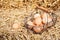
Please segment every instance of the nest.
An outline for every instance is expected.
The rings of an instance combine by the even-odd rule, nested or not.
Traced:
[[[44,29],[48,29],[47,28],[52,26],[55,25],[57,17],[56,16],[54,13],[45,13],[47,12],[42,13],[39,11],[39,12],[34,13],[36,14],[32,14],[28,17],[26,17],[25,22],[25,27],[27,27],[27,28],[32,30],[36,32],[34,33],[41,33]],[[40,29],[39,30],[39,28],[40,28]]]

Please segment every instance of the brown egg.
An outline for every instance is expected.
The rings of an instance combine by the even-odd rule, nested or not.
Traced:
[[[33,22],[29,21],[26,23],[29,25],[34,26]]]
[[[49,15],[45,13],[43,14],[42,15],[43,20],[42,18],[43,22],[43,23],[47,23],[48,19],[47,16]]]
[[[19,24],[18,23],[14,23],[13,26],[14,30],[15,29],[19,28]]]
[[[33,27],[34,32],[36,33],[40,33],[43,29],[43,27]]]
[[[26,23],[30,26],[28,26],[29,30],[30,28],[31,30],[34,25],[33,22],[29,21]]]
[[[52,21],[52,17],[48,15],[48,23]]]
[[[42,25],[42,21],[41,18],[36,18],[34,21],[34,22],[37,26]]]
[[[36,18],[40,18],[41,15],[39,14],[35,14],[34,16],[35,20]]]
[[[35,20],[33,21],[37,26],[42,25],[42,21],[41,16],[40,14],[35,14],[34,16]]]

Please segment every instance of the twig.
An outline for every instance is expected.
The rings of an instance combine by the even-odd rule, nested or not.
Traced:
[[[48,13],[51,13],[52,11],[52,10],[45,8],[41,6],[36,5],[38,8]]]

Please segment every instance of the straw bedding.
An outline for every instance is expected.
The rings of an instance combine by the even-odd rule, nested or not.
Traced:
[[[60,40],[60,11],[59,13],[60,9],[59,8],[60,4],[60,0],[0,0],[0,40]],[[36,9],[35,3],[36,5],[36,3],[40,5],[41,6],[45,7],[49,9],[52,9],[55,13],[57,16],[57,21],[55,25],[50,28],[49,28],[40,34],[39,34],[32,33],[34,32],[28,29],[24,26],[25,24],[24,23],[25,19],[24,21],[25,17],[29,17],[28,16],[35,13],[36,11],[35,7]],[[15,23],[19,23],[19,28],[17,28],[17,29],[13,27],[14,22]]]

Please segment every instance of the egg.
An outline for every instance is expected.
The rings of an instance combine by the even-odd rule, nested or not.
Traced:
[[[48,14],[44,13],[43,15],[42,13],[42,17],[43,23],[47,23],[48,19]]]
[[[36,18],[34,21],[34,22],[37,26],[42,25],[42,21],[41,18]]]
[[[29,21],[26,23],[29,25],[34,26],[33,22]]]
[[[40,33],[43,29],[42,25],[41,27],[34,27],[33,29],[35,33]]]
[[[36,14],[35,13],[34,18],[38,18],[42,15],[39,14]]]
[[[29,21],[27,23],[29,26],[26,28],[32,29],[33,25],[34,26],[33,22]]]
[[[19,24],[18,23],[14,23],[13,26],[14,30],[15,29],[19,28]]]

